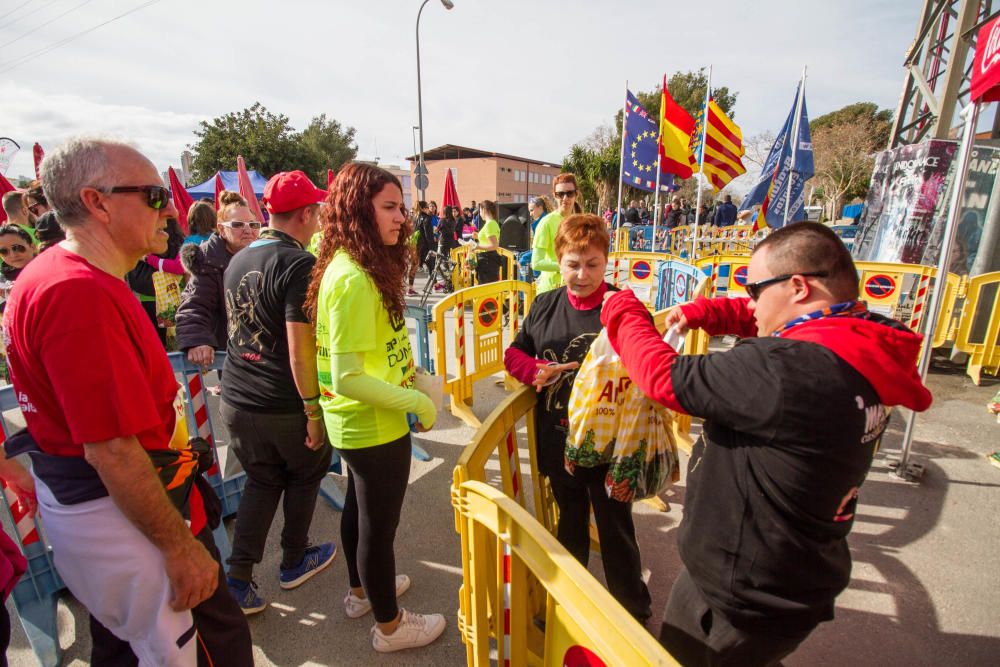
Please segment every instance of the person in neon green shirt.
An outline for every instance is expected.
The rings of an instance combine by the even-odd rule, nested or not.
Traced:
[[[541,219],[536,228],[532,243],[532,269],[541,273],[536,280],[536,295],[559,287],[562,283],[558,261],[555,250],[555,241],[562,219],[574,213],[583,212],[577,201],[578,193],[575,175],[571,173],[561,173],[553,180],[554,194],[559,208]]]
[[[485,200],[479,204],[480,216],[483,222],[476,239],[474,250],[479,251],[476,267],[476,275],[478,284],[484,284],[497,281],[500,277],[501,259],[497,250],[499,246],[500,226],[496,219],[497,215],[497,207],[495,201]]]
[[[341,521],[341,543],[347,564],[350,589],[344,600],[345,615],[356,619],[373,612],[372,646],[379,653],[428,645],[443,633],[445,621],[441,614],[421,615],[398,608],[397,597],[410,587],[409,577],[396,574],[393,544],[409,476],[411,443],[408,413],[414,415],[412,428],[419,432],[429,430],[436,420],[436,407],[426,395],[413,388],[415,366],[404,317],[404,292],[410,249],[407,242],[412,230],[406,221],[401,182],[386,170],[357,162],[343,168],[332,186],[324,212],[323,238],[306,301],[306,310],[316,323],[318,381],[328,439],[348,465],[348,489]]]

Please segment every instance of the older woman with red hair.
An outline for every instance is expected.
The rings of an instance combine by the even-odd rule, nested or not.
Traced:
[[[562,220],[553,244],[563,285],[539,295],[532,306],[520,332],[505,354],[505,365],[509,373],[525,384],[533,385],[538,393],[535,434],[539,472],[548,478],[559,509],[558,540],[586,567],[589,556],[589,508],[593,506],[601,546],[602,558],[609,590],[634,617],[643,622],[651,616],[649,592],[641,576],[640,556],[631,514],[631,504],[610,499],[603,486],[609,465],[586,468],[577,466],[572,474],[563,467],[568,428],[568,403],[576,371],[602,327],[600,320],[603,299],[607,291],[615,289],[604,281],[610,239],[604,219],[592,214],[573,214]]]

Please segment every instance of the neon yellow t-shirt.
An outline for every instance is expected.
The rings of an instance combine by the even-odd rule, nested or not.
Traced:
[[[557,288],[563,283],[555,251],[555,240],[562,218],[561,214],[557,210],[545,215],[537,225],[532,243],[532,268],[541,273],[536,281],[536,295]]]
[[[499,223],[495,220],[488,220],[478,233],[478,242],[480,246],[485,246],[489,245],[489,237],[496,237],[499,241],[500,231]]]
[[[331,354],[362,353],[364,357],[364,373],[395,386],[412,387],[415,375],[415,367],[405,319],[392,317],[384,306],[379,291],[368,275],[342,250],[337,250],[325,271],[318,293],[316,332],[317,338],[317,364],[322,406],[329,440],[333,446],[342,449],[357,449],[385,444],[403,436],[409,429],[405,412],[374,407],[334,393],[331,372]]]

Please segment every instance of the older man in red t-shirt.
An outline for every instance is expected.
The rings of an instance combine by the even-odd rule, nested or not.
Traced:
[[[31,452],[38,502],[61,577],[98,623],[92,623],[95,664],[152,664],[175,665],[252,665],[250,634],[242,613],[220,582],[224,576],[206,519],[205,504],[194,478],[179,387],[152,324],[122,277],[145,255],[164,251],[167,244],[166,219],[178,215],[153,164],[133,148],[110,140],[74,139],[48,155],[41,170],[46,194],[68,238],[39,257],[20,277],[6,308],[4,326],[9,364],[21,409],[39,451]],[[169,498],[157,469],[166,467],[172,484]]]

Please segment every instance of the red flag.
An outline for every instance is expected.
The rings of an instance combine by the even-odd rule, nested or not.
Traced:
[[[452,170],[449,168],[446,172],[446,177],[444,187],[443,206],[461,207],[457,191],[453,178]]]
[[[332,169],[328,169],[327,178],[328,176],[328,190],[333,184],[336,174],[334,170]]]
[[[242,156],[238,156],[237,161],[237,166],[240,194],[247,200],[248,206],[258,220],[263,223],[265,219],[254,191]]]
[[[5,177],[1,172],[0,175],[0,197],[9,192],[17,190]],[[0,222],[6,222],[8,216],[1,206],[0,209]]]
[[[33,147],[33,152],[34,164],[36,179],[40,179],[40,166],[42,161],[44,157],[44,152],[40,144],[36,142]]]
[[[174,204],[179,214],[178,222],[185,234],[189,233],[187,221],[188,215],[188,211],[193,204],[193,200],[181,183],[172,167],[168,167],[169,184]]]
[[[668,91],[666,78],[664,74],[661,98],[660,123],[660,139],[659,148],[662,172],[676,175],[683,179],[690,178],[697,167],[697,162],[690,149],[691,137],[696,128],[696,123],[689,113],[674,101]]]
[[[216,171],[215,180],[215,192],[214,196],[215,204],[215,208],[217,212],[220,207],[220,198],[221,192],[225,189],[221,177],[221,172]]]

